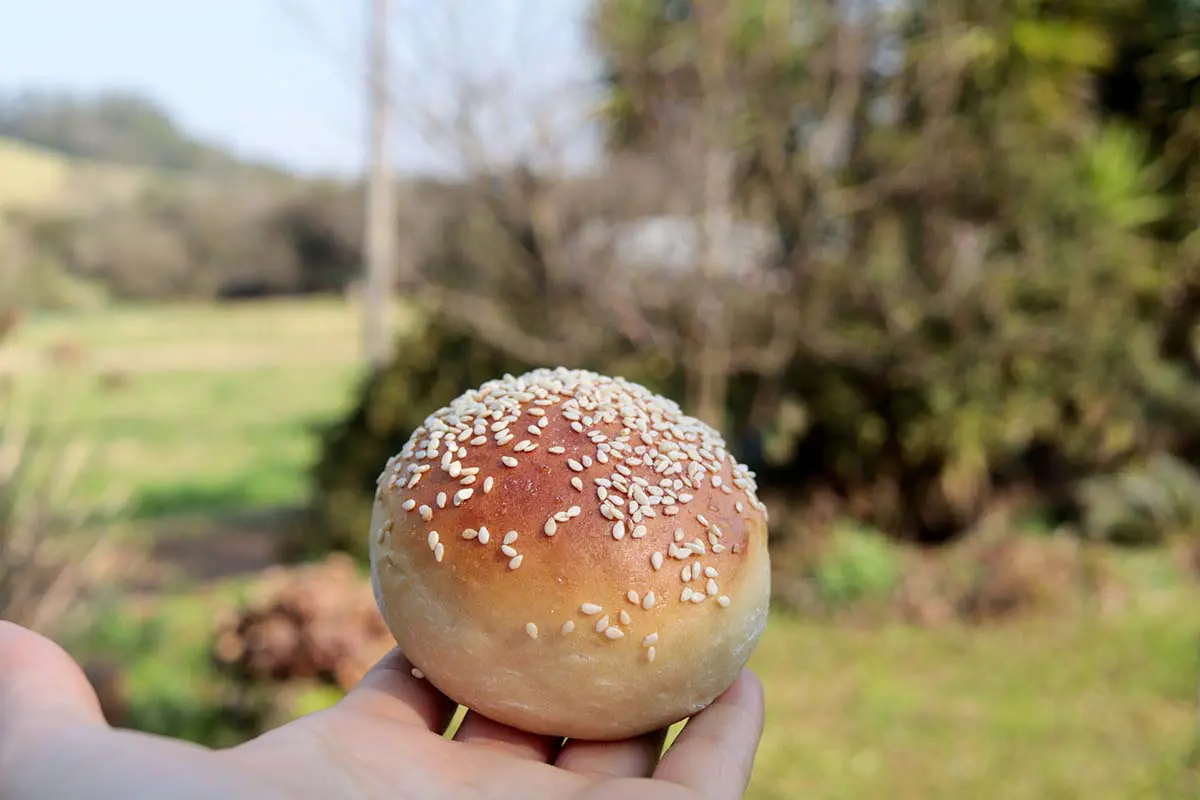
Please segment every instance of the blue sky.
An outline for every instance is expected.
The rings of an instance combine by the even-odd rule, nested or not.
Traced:
[[[0,90],[37,86],[90,90],[117,87],[144,91],[170,109],[187,129],[251,156],[264,157],[305,171],[346,172],[360,168],[363,151],[362,61],[367,0],[0,0]],[[586,78],[592,63],[582,48],[583,0],[392,0],[395,12],[391,38],[396,57],[397,100],[403,108],[397,123],[395,157],[402,170],[445,167],[448,158],[428,142],[444,138],[427,125],[428,109],[437,107],[468,74],[494,82],[501,80],[524,98]],[[503,124],[523,117],[493,99],[496,108],[487,110],[489,137],[501,142]]]

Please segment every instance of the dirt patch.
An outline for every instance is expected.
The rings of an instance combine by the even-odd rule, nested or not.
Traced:
[[[191,517],[167,519],[154,523],[150,535],[149,561],[157,568],[149,572],[160,581],[165,578],[193,582],[209,582],[234,577],[256,574],[278,563],[278,543],[302,517],[303,511],[295,509],[276,509],[265,511],[215,517]]]

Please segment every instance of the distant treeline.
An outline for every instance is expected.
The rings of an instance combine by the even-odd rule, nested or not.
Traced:
[[[262,165],[251,164],[217,145],[205,142],[183,130],[163,107],[143,95],[126,91],[108,91],[97,94],[83,94],[37,89],[0,94],[0,136],[14,139],[68,156],[167,170],[218,171],[265,169]]]

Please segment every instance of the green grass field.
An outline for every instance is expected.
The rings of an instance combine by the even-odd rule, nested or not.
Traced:
[[[776,615],[753,663],[767,687],[768,719],[750,798],[1198,798],[1196,689],[1200,673],[1200,597],[1155,553],[1125,557],[1128,570],[1159,586],[1121,612],[1039,619],[981,628],[831,625]],[[223,519],[302,504],[313,450],[312,427],[334,419],[351,399],[359,372],[356,357],[358,328],[352,309],[336,301],[238,306],[121,310],[34,319],[0,350],[0,375],[14,377],[21,406],[48,430],[84,439],[94,451],[79,488],[78,502],[97,505],[112,494],[128,497],[129,516],[141,530],[155,536],[186,528],[179,520],[209,519],[205,530],[221,530]],[[229,591],[194,584],[158,598],[153,636],[111,617],[93,633],[91,647],[109,646],[129,659],[136,704],[161,729],[202,737],[199,704],[214,689],[205,664],[214,597]]]

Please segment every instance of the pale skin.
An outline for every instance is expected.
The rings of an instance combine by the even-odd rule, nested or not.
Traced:
[[[335,707],[300,719],[240,746],[216,751],[176,740],[108,727],[95,694],[77,664],[53,642],[16,625],[0,621],[0,798],[7,800],[60,797],[78,800],[162,798],[289,798],[331,800],[339,798],[497,798],[589,800],[725,800],[743,796],[762,730],[764,712],[761,683],[747,670],[713,705],[691,719],[668,753],[659,760],[663,733],[615,743],[567,742],[522,733],[469,713],[453,742],[440,737],[456,707],[452,702],[410,673],[411,667],[397,650],[388,655]]]

